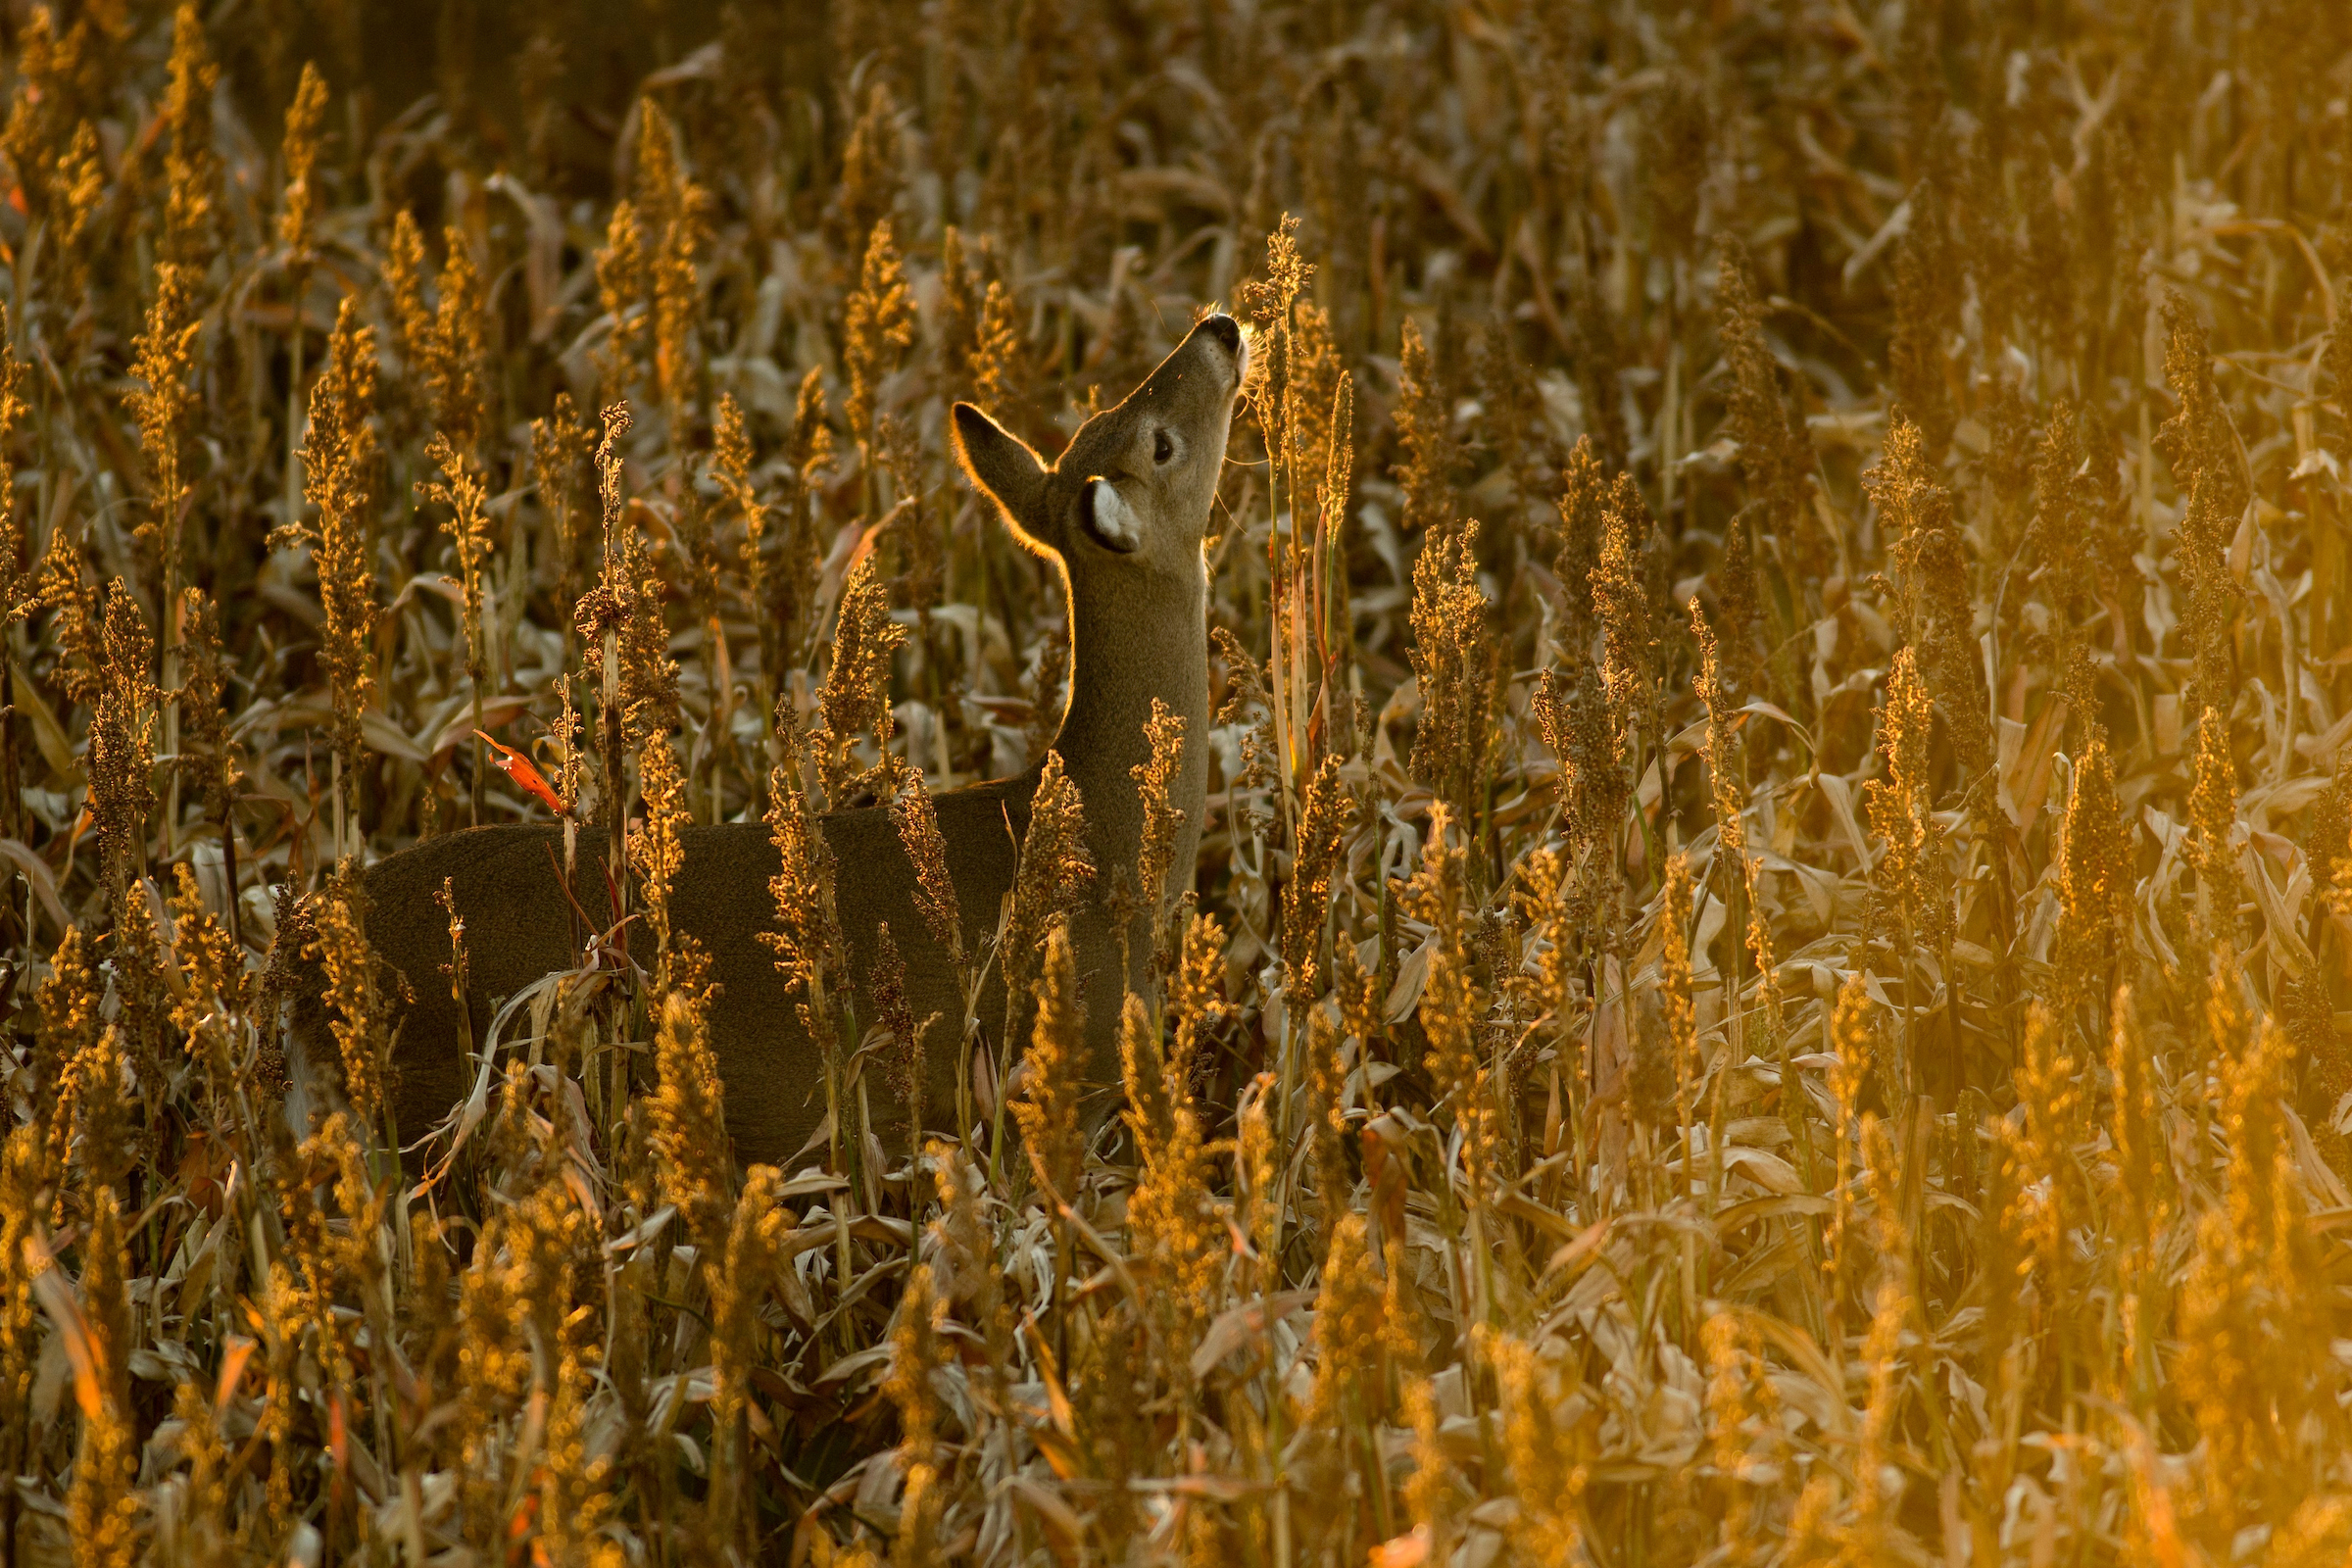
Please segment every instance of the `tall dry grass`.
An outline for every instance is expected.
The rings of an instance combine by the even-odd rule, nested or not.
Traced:
[[[362,6],[158,6],[7,7],[0,222],[0,1541],[12,1562],[1079,1563],[2341,1563],[2351,1549],[2352,883],[2352,11],[2315,4],[1327,3],[835,2],[822,20],[647,1],[535,23],[448,4],[434,29]],[[970,396],[1051,451],[1216,300],[1249,316],[1259,346],[1210,545],[1219,712],[1200,862],[1170,868],[1165,728],[1153,731],[1144,865],[1087,866],[1066,786],[1040,810],[1006,943],[956,956],[965,1015],[857,1015],[817,810],[890,802],[933,913],[954,907],[921,788],[1014,772],[1044,753],[1069,672],[1057,590],[952,475],[943,413]],[[585,961],[506,1009],[447,1123],[392,1126],[384,1087],[403,998],[371,957],[357,865],[438,831],[562,812],[566,858],[644,923],[650,965],[572,916]],[[826,1139],[785,1170],[726,1159],[703,955],[669,928],[682,827],[763,819],[783,860],[770,941],[828,1054]],[[1084,879],[1184,895],[1152,941],[1155,996],[1081,995],[1063,921]],[[320,959],[333,1048],[292,1099],[280,1031],[304,956]],[[1119,1010],[1121,1083],[1086,1083],[1078,1009]],[[952,1125],[921,1092],[936,1054],[958,1063]],[[990,963],[1015,982],[1004,1018],[979,1007]]]

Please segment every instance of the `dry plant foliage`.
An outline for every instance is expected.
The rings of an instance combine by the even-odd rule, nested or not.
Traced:
[[[7,8],[0,380],[0,1555],[13,1562],[1580,1564],[2340,1564],[2352,1548],[2352,7],[2312,3],[1953,4],[1094,0],[695,6],[368,8],[93,3]],[[1091,866],[1056,760],[1003,930],[967,943],[924,788],[1006,774],[1045,757],[1068,669],[1057,588],[954,479],[943,416],[973,396],[1049,453],[1168,348],[1206,300],[1250,318],[1257,352],[1211,542],[1219,714],[1200,863],[1171,866],[1174,728],[1152,730],[1142,866]],[[562,812],[568,864],[650,933],[638,955],[574,923],[584,960],[506,1007],[449,1123],[395,1127],[386,1106],[401,988],[372,957],[357,864],[457,826]],[[728,1158],[703,953],[671,928],[689,822],[764,821],[783,861],[768,941],[828,1051],[825,1132],[786,1170]],[[1018,1070],[973,1050],[996,1020],[912,1018],[892,942],[861,1035],[820,811],[888,802],[967,998],[1002,964]],[[1156,995],[1090,994],[1073,971],[1067,910],[1093,877],[1133,910]],[[282,1033],[305,954],[327,974],[328,1059],[289,1065]],[[1084,1083],[1083,1015],[1119,1017],[1122,1083]],[[925,1129],[925,1084],[955,1083],[958,1125]]]

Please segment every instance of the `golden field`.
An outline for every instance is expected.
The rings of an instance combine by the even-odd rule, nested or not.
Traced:
[[[2352,1547],[2352,8],[2295,0],[1192,0],[586,6],[544,22],[492,6],[1,7],[0,694],[0,1537],[7,1563],[1098,1564],[2343,1564]],[[819,857],[778,880],[778,960],[839,1036],[823,1137],[777,1168],[728,1159],[699,990],[668,953],[669,852],[682,823],[757,822],[1019,772],[1052,742],[1069,675],[1061,585],[956,472],[947,409],[969,398],[1051,455],[1216,303],[1248,321],[1254,363],[1211,525],[1212,764],[1201,852],[1157,929],[1156,985],[1126,1006],[1120,1082],[1089,1082],[1037,906],[1008,910],[1003,950],[1042,1002],[1030,1039],[970,1021],[969,1117],[922,1105],[919,1032],[858,1008]],[[662,959],[612,932],[510,1018],[438,1126],[385,1110],[403,997],[372,956],[356,869],[424,838],[579,809],[596,845],[624,802],[612,903],[640,905]],[[316,963],[334,1047],[290,1063],[285,1027]]]

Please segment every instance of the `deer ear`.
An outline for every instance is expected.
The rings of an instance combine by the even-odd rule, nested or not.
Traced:
[[[953,407],[956,443],[960,466],[975,487],[994,500],[1009,527],[1024,544],[1036,549],[1043,546],[1041,508],[1047,476],[1046,466],[1032,449],[972,404],[959,402]]]

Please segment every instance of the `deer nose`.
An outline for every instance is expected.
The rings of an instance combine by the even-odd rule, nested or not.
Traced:
[[[1228,354],[1238,358],[1242,345],[1241,326],[1231,316],[1219,313],[1206,317],[1199,324],[1197,329],[1207,333],[1225,348]]]

